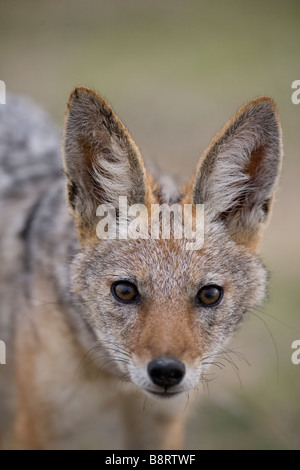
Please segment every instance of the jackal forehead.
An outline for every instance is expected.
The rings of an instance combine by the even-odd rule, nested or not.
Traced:
[[[182,293],[195,290],[205,283],[218,283],[238,286],[249,282],[253,282],[254,278],[264,280],[264,271],[258,259],[251,254],[240,249],[232,242],[223,238],[221,243],[216,236],[207,236],[201,250],[185,250],[185,244],[180,240],[141,240],[108,241],[102,242],[89,249],[82,255],[81,268],[82,275],[90,279],[91,283],[105,282],[106,284],[115,280],[121,279],[130,281],[158,293],[166,293],[180,287]]]

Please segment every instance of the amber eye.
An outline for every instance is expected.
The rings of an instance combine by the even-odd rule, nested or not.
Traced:
[[[114,283],[113,283],[111,287],[111,291],[114,296],[118,301],[128,303],[133,301],[137,299],[138,293],[137,287],[132,283],[128,281],[118,281]]]
[[[223,296],[223,291],[222,287],[215,285],[209,285],[202,287],[199,291],[197,295],[197,299],[200,304],[204,306],[211,307],[217,305],[221,300]]]

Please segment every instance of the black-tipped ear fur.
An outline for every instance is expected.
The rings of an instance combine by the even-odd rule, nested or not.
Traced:
[[[118,206],[118,196],[127,196],[128,204],[145,203],[146,191],[145,168],[137,147],[124,126],[104,99],[92,90],[84,87],[77,87],[70,96],[67,108],[64,133],[64,167],[67,178],[68,196],[69,204],[77,226],[82,237],[89,236],[91,232],[95,230],[97,205],[104,203],[109,203]]]
[[[194,204],[204,204],[206,213],[209,220],[219,220],[223,222],[231,235],[236,241],[251,248],[256,249],[268,217],[273,195],[281,165],[282,150],[280,121],[275,103],[269,97],[262,97],[252,101],[240,109],[217,136],[201,158],[193,180],[192,189],[192,199]]]

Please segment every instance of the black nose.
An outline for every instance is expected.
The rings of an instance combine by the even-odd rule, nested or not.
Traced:
[[[165,389],[176,385],[180,383],[184,376],[185,372],[185,365],[179,360],[175,358],[165,357],[161,357],[153,360],[148,364],[148,373],[153,383]]]

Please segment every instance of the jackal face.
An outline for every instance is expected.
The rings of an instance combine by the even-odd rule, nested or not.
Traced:
[[[204,241],[198,249],[188,249],[188,239],[165,239],[113,239],[99,240],[96,235],[98,204],[106,204],[118,211],[118,196],[126,196],[130,205],[142,203],[150,214],[152,204],[164,203],[161,189],[146,171],[138,150],[130,136],[107,103],[96,93],[86,88],[76,88],[71,95],[66,116],[64,143],[64,160],[67,179],[69,204],[77,229],[81,248],[73,264],[73,289],[81,305],[81,311],[98,341],[93,353],[101,368],[109,365],[110,371],[154,397],[171,397],[197,386],[206,367],[228,339],[246,312],[259,306],[264,299],[267,279],[266,272],[256,253],[257,248],[270,213],[271,202],[281,164],[281,140],[279,119],[275,105],[270,98],[259,98],[240,109],[222,130],[203,155],[189,184],[182,189],[177,202],[181,204],[204,204]]]

